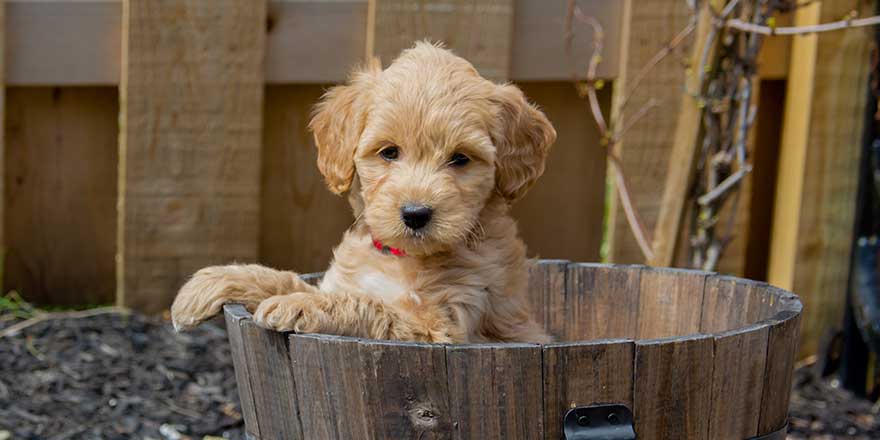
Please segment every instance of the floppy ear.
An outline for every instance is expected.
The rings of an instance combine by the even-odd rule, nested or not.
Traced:
[[[327,91],[315,108],[309,127],[313,133],[318,152],[318,167],[331,191],[338,195],[350,189],[354,172],[354,153],[363,129],[369,105],[367,89],[371,80],[380,69],[377,59],[351,76],[349,84],[334,87]]]
[[[498,115],[491,135],[496,148],[496,190],[511,202],[520,199],[543,173],[547,155],[556,138],[556,131],[543,112],[528,102],[519,88],[513,85],[498,85],[494,99],[499,107]]]

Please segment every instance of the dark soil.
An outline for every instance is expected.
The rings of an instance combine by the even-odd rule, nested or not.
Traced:
[[[803,368],[795,372],[795,384],[790,403],[790,419],[789,440],[801,440],[806,439],[815,440],[838,439],[871,440],[880,439],[880,414],[872,402],[854,397],[849,391],[839,388],[836,380],[830,378],[818,379],[811,368]]]
[[[49,320],[30,326],[17,335],[0,340],[0,439],[4,430],[11,439],[182,439],[210,435],[240,439],[243,426],[225,330],[215,324],[207,324],[192,332],[181,334],[175,333],[169,324],[137,315],[106,314],[89,318]]]
[[[50,319],[27,328],[16,335],[0,339],[0,439],[147,439],[162,440],[209,439],[213,436],[234,439],[242,438],[243,427],[226,336],[221,322],[208,323],[186,334],[175,333],[167,322],[138,315],[105,314],[81,319]],[[790,439],[880,439],[880,418],[870,402],[853,398],[849,393],[834,386],[832,381],[816,379],[807,368],[797,372],[791,404]],[[0,321],[0,330],[11,323]]]

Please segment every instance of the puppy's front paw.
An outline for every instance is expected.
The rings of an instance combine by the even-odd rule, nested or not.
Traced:
[[[224,274],[223,267],[216,266],[205,268],[195,273],[180,289],[171,307],[172,322],[175,330],[180,331],[192,329],[201,323],[219,313],[225,301],[225,291],[227,287],[224,281]]]
[[[324,308],[327,299],[315,293],[294,293],[268,298],[259,304],[254,315],[254,321],[262,327],[279,331],[294,331],[298,333],[319,333],[332,332],[330,325],[331,321]]]

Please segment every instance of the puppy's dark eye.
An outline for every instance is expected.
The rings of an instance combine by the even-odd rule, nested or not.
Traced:
[[[460,153],[455,153],[450,159],[449,166],[456,167],[462,167],[470,162],[470,158],[464,154]]]
[[[400,154],[399,147],[395,146],[390,146],[383,149],[378,153],[380,157],[389,162],[397,160]]]

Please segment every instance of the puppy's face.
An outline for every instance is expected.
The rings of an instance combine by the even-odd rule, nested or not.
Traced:
[[[383,72],[376,66],[357,73],[349,84],[331,89],[318,107],[311,124],[319,151],[318,164],[332,191],[341,193],[349,189],[356,174],[363,219],[375,239],[413,255],[428,255],[462,243],[476,230],[480,212],[494,193],[512,201],[520,198],[543,171],[545,159],[556,133],[543,114],[527,102],[515,86],[494,84],[480,77],[469,63],[445,50],[425,43],[407,51]]]

